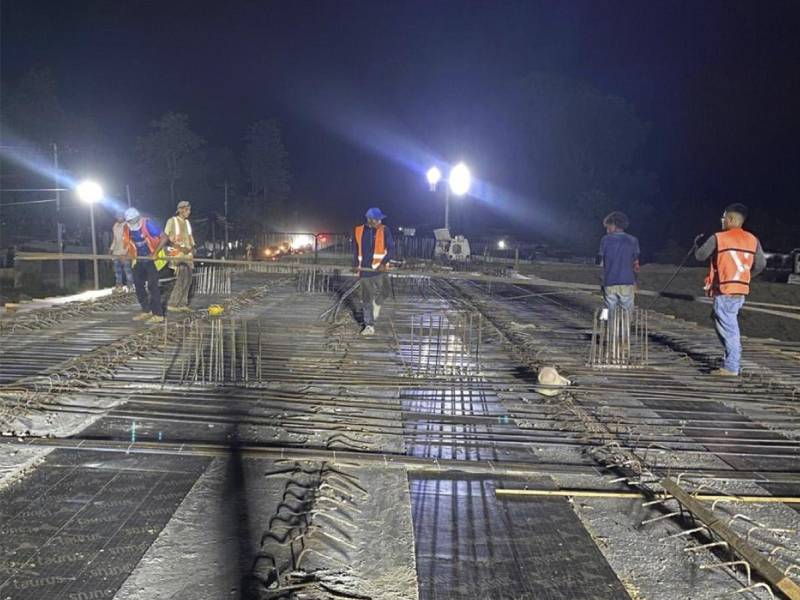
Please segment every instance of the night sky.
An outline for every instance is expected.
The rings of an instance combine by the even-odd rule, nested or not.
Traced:
[[[517,202],[530,203],[529,220],[554,209],[558,199],[536,197],[507,166],[524,163],[524,157],[514,156],[507,128],[494,135],[492,125],[502,107],[497,94],[534,71],[546,71],[577,79],[630,102],[651,128],[636,165],[658,176],[657,213],[670,214],[688,241],[699,231],[711,232],[723,205],[738,200],[751,205],[754,229],[769,243],[771,222],[789,220],[800,191],[800,33],[800,3],[775,1],[613,2],[322,1],[240,2],[2,0],[2,82],[9,85],[33,67],[50,67],[58,82],[60,99],[66,110],[91,118],[116,148],[116,157],[99,167],[120,187],[133,179],[133,145],[151,120],[170,110],[189,114],[192,127],[212,144],[240,149],[247,125],[261,118],[280,118],[293,172],[292,201],[308,227],[341,228],[358,221],[366,206],[379,205],[396,225],[437,220],[442,202],[428,192],[423,173],[429,159],[465,160],[481,180],[510,191]],[[526,231],[528,223],[481,198],[466,201],[486,204],[492,227]],[[658,244],[668,234],[651,228]]]

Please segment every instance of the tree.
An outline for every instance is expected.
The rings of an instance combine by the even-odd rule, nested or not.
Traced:
[[[577,249],[588,251],[595,245],[600,221],[605,214],[615,209],[629,212],[633,223],[641,226],[652,209],[652,201],[657,191],[657,182],[653,174],[637,168],[638,155],[651,127],[638,117],[633,106],[622,98],[605,93],[584,82],[545,73],[533,73],[512,94],[508,138],[518,137],[520,141],[515,153],[518,158],[516,184],[522,189],[534,190],[538,196],[560,207],[563,231],[570,235],[569,243]]]
[[[262,219],[265,213],[272,213],[273,218],[283,214],[289,197],[291,176],[288,165],[288,155],[281,138],[280,125],[276,119],[260,120],[251,125],[247,133],[244,161],[253,199],[260,199],[258,210]]]
[[[188,116],[180,113],[168,113],[151,123],[151,132],[138,140],[138,151],[146,179],[157,186],[168,185],[170,204],[175,205],[178,191],[177,186],[185,177],[189,171],[196,171],[203,158],[200,151],[206,144],[205,140],[190,129]]]

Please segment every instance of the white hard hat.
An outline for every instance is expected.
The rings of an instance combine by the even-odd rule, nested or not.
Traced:
[[[125,214],[124,212],[124,217],[126,221],[133,222],[137,221],[140,217],[140,212],[136,209],[131,207],[131,208],[126,209]]]
[[[536,391],[542,395],[551,396],[557,395],[562,391],[561,388],[571,385],[571,381],[560,375],[555,367],[545,366],[540,369],[538,375],[538,381],[541,385],[536,387]]]

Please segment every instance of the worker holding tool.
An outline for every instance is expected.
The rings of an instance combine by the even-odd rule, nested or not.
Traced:
[[[130,286],[134,286],[134,281],[130,258],[124,240],[125,219],[123,213],[117,213],[115,222],[112,228],[112,242],[109,248],[109,252],[113,257],[113,264],[115,276],[115,286],[113,291],[116,293],[127,292]]]
[[[124,212],[125,226],[123,233],[124,243],[133,262],[133,271],[136,294],[142,310],[140,314],[134,317],[135,320],[145,320],[149,323],[159,323],[164,321],[159,284],[158,272],[166,262],[157,258],[158,253],[168,239],[154,220],[141,216],[138,210],[134,208],[129,208]],[[140,258],[146,258],[150,260],[136,260]]]
[[[766,259],[760,242],[757,237],[742,228],[747,216],[747,207],[737,203],[727,207],[722,215],[721,222],[723,231],[717,233],[696,249],[695,257],[699,262],[710,258],[710,269],[705,281],[705,290],[707,295],[713,298],[713,316],[716,332],[724,347],[724,356],[722,367],[711,373],[723,376],[736,376],[740,375],[741,345],[738,314],[750,289],[751,276],[759,274],[766,266]],[[694,240],[697,245],[700,241],[702,234]]]
[[[600,263],[603,267],[603,296],[608,314],[612,312],[618,307],[631,311],[634,307],[636,279],[638,274],[640,249],[639,242],[637,238],[625,232],[629,225],[628,217],[623,212],[615,211],[604,217],[603,223],[607,233],[601,240],[599,252]]]
[[[354,266],[353,271],[359,274],[362,294],[363,314],[363,322],[364,326],[361,334],[366,336],[375,334],[374,321],[378,319],[385,294],[386,279],[385,275],[390,260],[395,256],[395,243],[388,227],[381,223],[386,217],[378,207],[372,207],[365,213],[366,225],[362,224],[355,227],[354,236]]]
[[[164,232],[167,238],[166,245],[168,256],[179,258],[181,260],[170,260],[170,267],[175,273],[176,280],[168,302],[167,310],[173,312],[192,311],[188,304],[188,297],[192,281],[193,255],[195,244],[189,219],[191,211],[191,204],[185,200],[178,203],[176,214],[167,221]]]

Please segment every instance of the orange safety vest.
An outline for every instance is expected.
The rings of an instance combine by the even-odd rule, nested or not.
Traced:
[[[758,240],[754,235],[740,228],[715,233],[717,247],[714,255],[711,259],[709,273],[705,281],[705,289],[708,296],[723,295],[747,295],[750,290],[751,270],[754,263]]]
[[[384,233],[385,225],[380,225],[375,231],[374,249],[371,267],[377,269],[387,254]],[[363,253],[362,244],[362,238],[365,227],[363,224],[355,227],[355,237],[358,253],[358,267],[362,266]]]
[[[160,239],[152,236],[147,229],[147,218],[141,217],[141,230],[146,244],[151,254],[156,250]],[[123,233],[123,244],[128,249],[128,253],[132,260],[136,259],[138,255],[135,242],[131,238],[130,227],[126,224]],[[157,270],[163,268],[165,261],[158,259],[155,263]],[[163,249],[159,254],[163,254]]]

